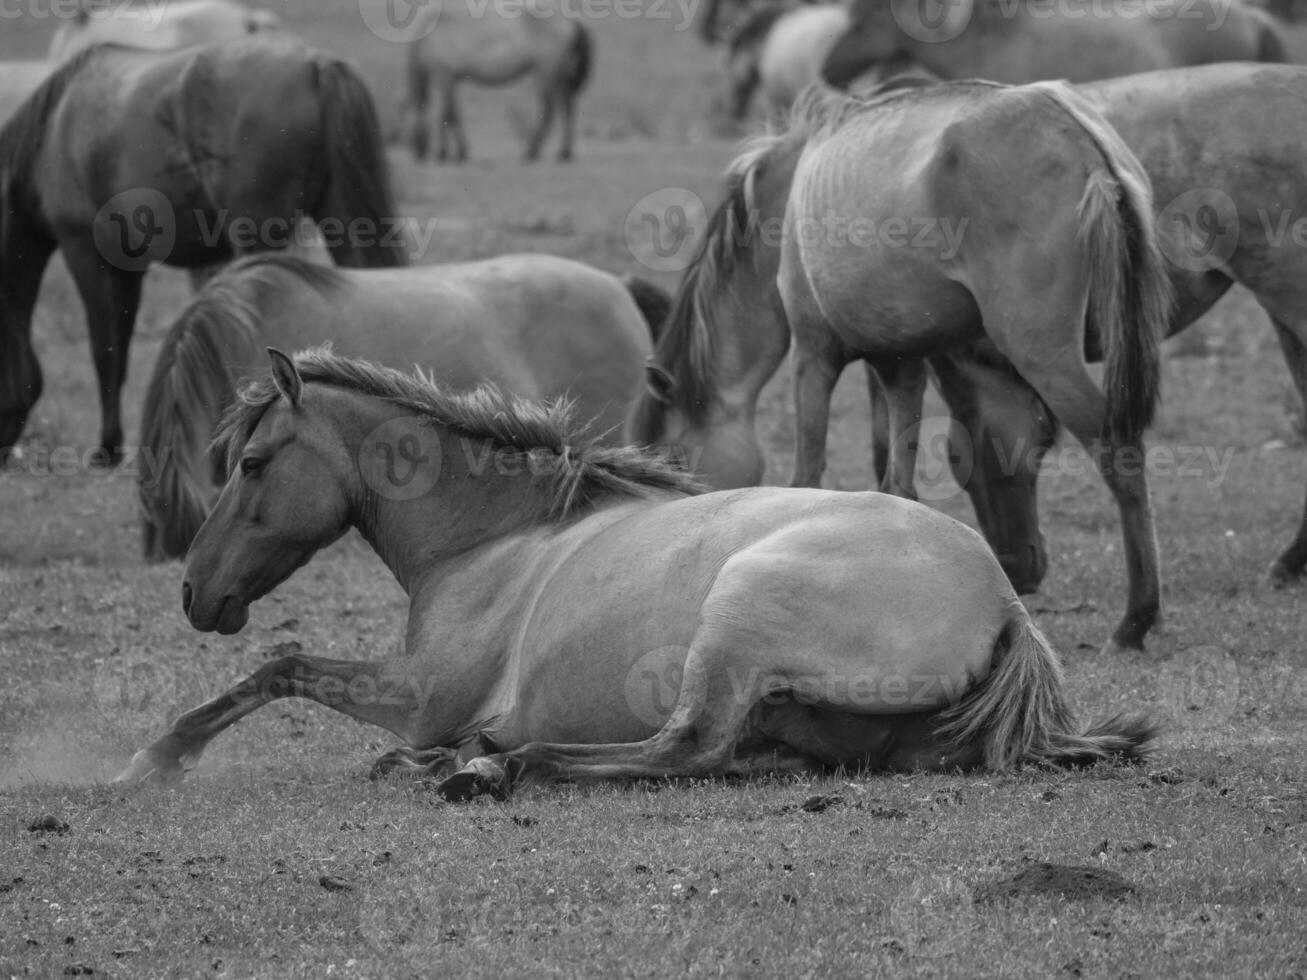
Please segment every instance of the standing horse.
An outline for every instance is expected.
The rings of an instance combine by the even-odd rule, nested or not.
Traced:
[[[181,314],[165,338],[142,408],[142,460],[138,486],[147,561],[183,556],[217,496],[226,475],[208,450],[222,413],[235,401],[240,380],[264,370],[268,345],[297,349],[332,342],[338,352],[401,367],[420,366],[443,384],[462,390],[487,381],[514,395],[535,399],[568,397],[602,439],[618,434],[650,348],[650,326],[641,315],[651,302],[657,318],[663,296],[648,283],[633,279],[629,287],[610,274],[567,259],[529,253],[473,262],[390,270],[338,270],[270,254],[240,260],[212,279]]]
[[[873,64],[903,58],[911,59],[941,79],[980,78],[1012,84],[1054,79],[1081,82],[1155,70],[1224,61],[1289,61],[1276,20],[1239,0],[1149,0],[1139,3],[1109,4],[1096,0],[1060,0],[1055,5],[1038,0],[946,0],[928,17],[920,0],[853,0],[850,31],[835,45],[822,72],[827,83],[842,88]]]
[[[1177,301],[1166,332],[1174,334],[1193,324],[1235,283],[1247,287],[1270,317],[1298,392],[1307,401],[1307,243],[1298,224],[1307,209],[1307,68],[1227,64],[1146,74],[1081,87],[1127,143],[1150,175]],[[931,362],[942,395],[970,438],[969,467],[956,473],[972,500],[981,527],[1019,590],[1034,591],[1048,567],[1036,499],[1039,461],[1056,438],[1058,419],[996,350],[986,346],[952,352]],[[1307,510],[1295,536],[1270,567],[1271,583],[1281,587],[1302,578],[1307,562]],[[1091,357],[1100,357],[1101,339],[1093,329],[1086,333]]]
[[[572,159],[575,101],[590,76],[593,41],[582,22],[565,17],[553,0],[537,0],[505,14],[494,5],[478,9],[471,0],[445,0],[424,7],[415,17],[411,29],[414,40],[408,42],[406,56],[408,87],[406,107],[415,157],[425,159],[430,141],[427,123],[429,89],[434,82],[442,101],[436,159],[466,160],[468,147],[456,101],[457,87],[464,80],[487,86],[505,85],[530,74],[540,100],[540,116],[525,152],[526,161],[537,160],[556,111],[561,115],[561,138],[558,160]]]
[[[487,388],[460,397],[400,373],[320,354],[292,360],[273,350],[273,377],[250,388],[220,435],[231,467],[227,484],[187,555],[182,604],[193,627],[229,634],[244,628],[253,603],[353,526],[360,530],[411,597],[404,655],[383,661],[342,661],[295,654],[270,662],[241,684],[182,716],[164,736],[136,754],[118,781],[179,778],[218,733],[274,698],[303,696],[395,733],[412,747],[383,759],[381,770],[409,767],[445,777],[437,791],[447,799],[506,794],[519,779],[709,776],[754,768],[1005,769],[1026,762],[1072,765],[1113,757],[1138,758],[1153,734],[1146,720],[1119,716],[1084,732],[1073,724],[1056,659],[978,534],[923,505],[883,495],[769,488],[694,496],[684,474],[641,450],[580,445],[560,412],[506,399]],[[387,480],[396,437],[421,443],[410,474],[425,493],[394,492]],[[477,467],[489,455],[506,465]]]
[[[1157,400],[1158,340],[1169,310],[1170,286],[1152,225],[1147,177],[1111,127],[1066,85],[1045,83],[1015,89],[981,82],[898,90],[870,102],[813,100],[801,107],[796,130],[765,141],[735,164],[732,192],[712,221],[701,254],[687,274],[650,369],[650,390],[632,412],[627,436],[634,442],[680,444],[698,469],[720,485],[756,483],[763,469],[753,421],[757,395],[793,336],[797,441],[794,485],[818,485],[822,474],[830,393],[841,370],[852,360],[865,360],[888,389],[891,446],[885,489],[911,496],[915,452],[905,434],[919,421],[925,376],[922,359],[988,336],[1092,453],[1121,513],[1128,571],[1128,607],[1109,645],[1137,649],[1159,612],[1160,585],[1151,512],[1144,474],[1115,462],[1138,452]],[[1102,339],[1107,363],[1104,392],[1091,380],[1083,354],[1087,322]],[[775,222],[780,203],[759,195],[762,184],[785,199],[783,221]]]
[[[144,272],[155,261],[194,270],[239,254],[290,245],[294,222],[308,216],[329,232],[332,258],[344,265],[401,266],[407,257],[394,210],[375,108],[363,82],[347,64],[288,38],[268,35],[166,54],[103,46],[88,49],[58,68],[0,130],[0,190],[5,206],[0,232],[0,453],[16,442],[41,391],[41,371],[31,345],[31,320],[44,268],[55,249],[61,250],[86,308],[101,402],[101,450],[112,456],[121,446],[120,398]]]
[[[80,51],[95,44],[107,43],[152,50],[174,50],[195,45],[226,40],[278,28],[281,20],[273,11],[251,9],[231,0],[181,0],[164,6],[156,2],[140,9],[116,5],[84,3],[73,19],[63,21],[53,36],[48,55],[50,60],[57,62],[66,60]]]
[[[731,118],[741,122],[747,114],[755,90],[761,87],[768,106],[769,116],[787,112],[802,90],[816,80],[830,50],[849,28],[848,11],[840,4],[805,6],[789,9],[778,4],[760,7],[752,11],[727,41],[726,69],[729,81]]]

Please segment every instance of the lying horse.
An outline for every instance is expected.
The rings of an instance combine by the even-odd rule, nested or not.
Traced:
[[[631,442],[679,446],[713,485],[725,487],[759,483],[763,462],[753,422],[758,394],[794,337],[796,432],[794,486],[820,484],[831,390],[846,364],[865,359],[891,393],[888,490],[911,495],[916,446],[905,436],[921,418],[925,356],[947,352],[986,336],[1005,354],[1093,455],[1122,515],[1128,574],[1128,607],[1110,645],[1136,649],[1158,615],[1160,588],[1155,537],[1145,478],[1137,468],[1114,465],[1141,452],[1141,436],[1157,404],[1158,342],[1169,309],[1170,285],[1153,228],[1147,177],[1115,132],[1067,86],[1042,84],[1014,89],[985,83],[958,83],[893,91],[869,102],[812,98],[800,104],[791,133],[762,139],[733,165],[729,196],[710,221],[702,251],[686,274],[650,367],[649,389],[635,407],[626,431]],[[1088,322],[1102,339],[1107,365],[1103,390],[1091,379],[1083,355]]]
[[[1307,68],[1229,64],[1154,73],[1086,85],[1081,88],[1135,152],[1151,179],[1177,301],[1166,332],[1175,334],[1193,323],[1235,283],[1247,287],[1270,317],[1298,392],[1307,400],[1307,245],[1293,226],[1307,211]],[[1038,519],[1036,490],[1040,459],[1056,438],[1057,417],[992,347],[956,351],[931,361],[941,393],[970,438],[969,468],[956,474],[971,497],[979,523],[1019,590],[1034,591],[1046,571],[1047,559]],[[1269,569],[1272,583],[1280,587],[1302,578],[1307,562],[1307,511],[1294,538]],[[1086,338],[1092,357],[1100,356],[1100,339],[1091,326]],[[878,387],[873,384],[873,404],[880,410]]]
[[[874,64],[908,58],[941,79],[982,78],[1011,84],[1053,79],[1081,82],[1155,70],[1227,61],[1283,62],[1289,60],[1276,20],[1267,13],[1236,0],[1149,0],[1143,3],[1108,4],[1095,0],[1061,0],[1053,5],[1040,0],[947,0],[929,16],[920,0],[852,0],[850,31],[833,47],[822,73],[827,83],[842,88]]]
[[[1110,757],[1139,758],[1153,733],[1146,720],[1120,716],[1081,732],[1070,717],[1057,661],[979,534],[923,505],[883,495],[771,488],[696,496],[685,474],[641,450],[580,445],[558,410],[509,400],[488,389],[455,396],[412,376],[318,353],[291,359],[272,350],[273,376],[251,387],[221,432],[231,475],[187,556],[182,607],[196,629],[232,634],[245,626],[251,605],[353,526],[370,542],[411,597],[405,653],[389,660],[356,662],[292,654],[270,662],[235,687],[182,716],[164,736],[136,754],[118,781],[180,778],[217,734],[263,704],[285,696],[303,696],[395,733],[411,746],[381,763],[444,777],[437,791],[448,799],[504,794],[521,779],[707,776],[758,769],[1007,769],[1026,762],[1073,765]],[[413,475],[423,494],[389,492],[388,463],[405,438],[420,444]],[[516,464],[479,469],[472,464],[489,454]],[[670,703],[660,696],[675,677]]]
[[[64,64],[39,87],[0,130],[0,188],[7,206],[0,235],[0,454],[16,443],[42,387],[41,369],[31,345],[31,320],[44,269],[55,250],[61,250],[86,308],[102,409],[101,449],[112,457],[121,446],[120,396],[144,273],[155,261],[194,270],[240,254],[289,245],[293,223],[304,217],[336,225],[329,247],[336,262],[346,265],[394,266],[406,262],[406,244],[392,226],[396,213],[375,109],[364,83],[346,63],[285,37],[270,35],[166,54],[105,46],[89,48]]]
[[[338,270],[278,255],[253,256],[233,264],[206,285],[171,327],[154,369],[142,410],[142,460],[138,480],[145,558],[152,560],[183,556],[226,479],[221,460],[209,456],[208,449],[222,413],[235,401],[240,381],[265,369],[268,345],[297,349],[332,342],[341,354],[362,355],[399,367],[421,366],[444,384],[463,390],[490,381],[509,393],[532,399],[570,397],[579,416],[591,422],[602,438],[618,435],[650,347],[650,329],[641,315],[650,303],[660,320],[657,288],[635,279],[629,289],[614,276],[564,258],[526,254],[472,262],[389,270]]]
[[[146,8],[130,8],[120,4],[111,5],[95,4],[100,10],[92,10],[85,2],[74,18],[63,21],[53,35],[48,56],[54,62],[64,61],[93,44],[107,43],[152,50],[170,50],[231,39],[278,28],[281,20],[273,11],[251,9],[231,0],[181,0],[165,5],[153,3]]]
[[[505,85],[530,74],[540,100],[540,115],[525,152],[526,161],[537,160],[556,111],[560,115],[562,132],[558,160],[565,161],[572,158],[575,100],[589,79],[593,47],[588,29],[580,21],[566,17],[554,0],[539,0],[505,13],[496,5],[478,7],[474,0],[448,0],[424,7],[415,17],[406,51],[408,90],[405,106],[415,157],[425,159],[430,141],[427,125],[429,89],[434,82],[442,102],[436,159],[465,161],[469,150],[457,104],[457,87],[463,80],[489,86]]]

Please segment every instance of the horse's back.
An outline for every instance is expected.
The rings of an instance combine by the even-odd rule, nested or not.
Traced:
[[[56,60],[65,60],[84,48],[101,43],[111,43],[149,50],[170,50],[237,37],[276,26],[277,17],[269,12],[257,14],[232,0],[187,0],[163,7],[155,4],[151,9],[118,8],[62,24],[52,40],[49,57]]]
[[[527,5],[511,15],[497,10],[494,5],[485,9],[470,0],[442,0],[423,9],[410,28],[409,59],[431,75],[464,79],[486,85],[496,85],[509,82],[532,70],[549,70],[562,64],[571,50],[579,24],[546,0]]]

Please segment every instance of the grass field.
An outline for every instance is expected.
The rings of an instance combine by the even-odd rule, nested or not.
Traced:
[[[287,700],[254,715],[218,740],[180,790],[124,792],[103,783],[178,714],[283,651],[365,659],[393,651],[403,628],[405,597],[357,537],[333,547],[255,608],[246,631],[229,638],[194,633],[179,611],[179,565],[142,565],[132,480],[123,475],[11,473],[0,480],[0,976],[193,977],[612,976],[1301,976],[1307,973],[1307,623],[1301,590],[1271,591],[1262,572],[1295,528],[1302,502],[1307,456],[1287,374],[1263,314],[1237,293],[1167,351],[1164,409],[1149,442],[1206,449],[1230,465],[1153,481],[1165,573],[1166,623],[1143,657],[1107,658],[1098,652],[1124,601],[1116,512],[1098,479],[1051,472],[1040,490],[1052,571],[1028,607],[1065,657],[1071,697],[1087,718],[1128,708],[1150,710],[1165,727],[1157,757],[1141,769],[995,776],[919,776],[530,789],[506,804],[440,805],[425,790],[367,781],[368,766],[394,739],[313,705]],[[525,92],[468,92],[465,112],[475,162],[462,168],[416,167],[400,149],[392,157],[406,212],[437,221],[428,262],[530,249],[572,255],[618,273],[638,269],[622,233],[626,213],[649,192],[682,186],[713,202],[734,147],[704,122],[719,79],[716,60],[672,20],[596,18],[597,74],[582,107],[577,164],[517,164]],[[57,261],[48,276],[35,334],[48,383],[29,430],[41,446],[93,446],[99,426],[82,312]],[[293,29],[357,61],[391,120],[398,97],[399,51],[368,33],[350,0],[296,0],[275,6]],[[1033,897],[974,903],[978,890],[1037,862],[1088,865],[1123,875],[1136,890],[1125,899]],[[868,484],[866,398],[857,371],[837,390],[828,484],[858,490]],[[187,293],[180,275],[153,273],[137,333],[124,409],[133,434],[146,377],[167,326]],[[761,415],[772,483],[787,479],[791,421],[784,375],[766,390]],[[43,51],[49,20],[6,19],[0,58]],[[967,522],[973,518],[964,495],[937,494],[936,506]],[[28,829],[48,814],[54,829]]]

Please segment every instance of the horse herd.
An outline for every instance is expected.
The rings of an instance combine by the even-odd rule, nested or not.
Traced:
[[[303,696],[392,731],[409,745],[380,759],[374,770],[436,777],[443,797],[502,796],[522,780],[696,775],[835,767],[933,769],[1140,758],[1155,734],[1147,718],[1123,714],[1086,728],[1067,706],[1057,657],[1016,596],[1037,586],[1047,566],[1035,508],[1036,468],[1007,465],[1022,439],[1044,453],[1062,423],[1090,451],[1121,511],[1128,603],[1107,648],[1137,652],[1160,613],[1159,556],[1141,450],[1159,398],[1160,339],[1189,325],[1237,282],[1271,315],[1299,391],[1307,396],[1307,251],[1273,232],[1307,206],[1307,68],[1224,62],[1092,83],[895,80],[860,98],[814,84],[797,99],[785,131],[753,140],[729,168],[726,193],[675,296],[556,256],[528,255],[410,269],[397,243],[327,238],[337,269],[274,253],[242,257],[204,283],[169,331],[145,395],[140,493],[147,558],[184,557],[182,608],[197,630],[240,631],[253,604],[352,527],[376,550],[411,598],[404,654],[367,663],[290,654],[183,716],[123,770],[122,782],[179,779],[220,731],[272,699]],[[62,249],[87,308],[101,389],[106,454],[122,446],[118,399],[142,276],[152,260],[194,268],[237,254],[231,221],[295,216],[382,227],[395,216],[373,102],[347,65],[284,37],[254,36],[164,55],[92,47],[57,69],[0,130],[3,191],[0,447],[16,443],[41,384],[29,333],[41,268]],[[915,441],[928,375],[973,443],[976,464],[960,474],[986,538],[914,501]],[[876,411],[878,494],[821,491],[830,390],[852,360],[866,362]],[[797,442],[792,488],[765,488],[754,421],[759,393],[788,353],[793,359]],[[1215,190],[1238,231],[1214,249],[1195,221],[1168,220],[1168,206],[1196,189]],[[1307,519],[1272,572],[1280,585],[1301,577],[1307,558]],[[867,231],[915,218],[960,232],[893,239]],[[166,224],[166,252],[145,232]],[[1101,388],[1085,365],[1106,361]]]

